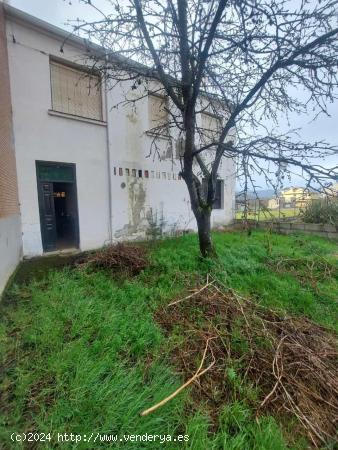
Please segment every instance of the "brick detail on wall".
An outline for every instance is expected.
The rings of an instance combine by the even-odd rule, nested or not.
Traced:
[[[5,17],[3,4],[0,1],[0,218],[6,217],[19,213],[19,208],[17,182],[16,166],[13,139],[12,116],[9,73],[7,47]]]

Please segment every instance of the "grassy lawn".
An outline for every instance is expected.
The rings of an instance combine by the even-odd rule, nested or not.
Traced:
[[[278,209],[276,210],[261,210],[259,213],[257,210],[256,214],[254,211],[248,213],[248,219],[251,220],[266,221],[271,220],[277,218],[278,220],[279,216],[279,211]],[[283,219],[291,217],[298,217],[300,212],[301,211],[297,208],[281,208],[280,212],[280,216],[282,220]],[[243,212],[237,212],[236,215],[236,219],[242,219],[243,217]]]
[[[69,432],[89,435],[93,433],[189,435],[189,442],[146,443],[118,442],[111,447],[127,449],[159,448],[200,450],[213,449],[233,450],[238,449],[276,450],[289,448],[306,449],[308,444],[305,439],[292,439],[294,423],[280,423],[268,414],[255,419],[248,391],[242,390],[240,396],[231,403],[226,404],[218,419],[218,427],[211,426],[210,418],[202,403],[194,407],[189,388],[152,414],[141,418],[140,412],[172,393],[185,380],[175,371],[169,350],[182,339],[182,328],[166,336],[154,319],[154,313],[161,306],[185,294],[188,288],[204,281],[207,273],[211,273],[228,286],[264,305],[295,314],[301,314],[326,327],[337,329],[338,282],[336,277],[325,277],[317,273],[310,280],[306,265],[300,263],[298,271],[279,268],[278,261],[295,258],[299,261],[312,261],[316,258],[337,265],[337,245],[317,237],[301,235],[285,236],[256,231],[250,236],[243,233],[215,233],[214,238],[219,256],[216,261],[201,261],[198,256],[197,238],[194,234],[163,241],[151,247],[149,267],[134,278],[114,277],[106,271],[70,267],[51,271],[41,280],[22,285],[13,285],[2,302],[0,329],[2,368],[0,379],[1,395],[0,449],[34,448],[49,449],[96,449],[109,447],[108,443],[57,443],[55,434]],[[11,432],[53,432],[52,441],[35,446],[23,446],[10,441]]]

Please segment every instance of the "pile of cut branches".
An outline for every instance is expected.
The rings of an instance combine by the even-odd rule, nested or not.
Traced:
[[[252,405],[258,415],[266,413],[273,414],[277,419],[284,420],[293,415],[299,420],[299,434],[306,434],[315,447],[335,440],[337,427],[338,395],[337,337],[334,333],[314,323],[303,317],[285,316],[281,313],[262,307],[241,296],[212,279],[205,285],[194,290],[187,297],[175,301],[157,311],[156,319],[168,334],[180,330],[183,341],[172,350],[174,363],[187,381],[183,386],[192,385],[192,397],[198,404],[202,403],[216,423],[218,414],[225,403],[241,397],[245,386],[249,386],[258,393],[258,398],[252,400]],[[143,413],[152,412],[159,405],[156,405]],[[200,366],[196,373],[196,368],[202,359]],[[234,382],[234,377],[238,377],[238,383]]]
[[[301,283],[306,284],[311,283],[314,288],[317,288],[318,281],[331,278],[337,278],[338,274],[337,265],[318,255],[314,257],[302,258],[287,258],[281,257],[270,262],[270,266],[277,272],[282,273],[289,273],[298,278]]]
[[[106,246],[99,250],[87,256],[84,261],[77,263],[81,266],[90,266],[109,269],[116,271],[120,271],[130,276],[132,275],[136,275],[146,268],[148,264],[146,256],[146,252],[143,247],[122,243],[118,243],[118,244]]]

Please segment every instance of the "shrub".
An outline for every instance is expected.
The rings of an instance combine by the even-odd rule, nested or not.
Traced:
[[[316,201],[309,204],[305,209],[302,214],[304,222],[309,223],[318,223],[327,224],[338,225],[338,198],[333,199],[325,199]]]

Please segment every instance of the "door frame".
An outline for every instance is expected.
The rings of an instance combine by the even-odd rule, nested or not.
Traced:
[[[57,162],[53,161],[35,160],[36,172],[37,187],[38,197],[38,202],[40,221],[40,231],[42,243],[43,251],[45,253],[52,251],[47,249],[47,243],[45,240],[43,229],[44,223],[43,213],[42,208],[43,202],[41,186],[42,183],[47,182],[53,183],[60,182],[72,184],[73,192],[75,199],[74,217],[75,223],[75,247],[78,248],[80,243],[79,224],[78,197],[77,190],[76,164],[74,163]],[[39,178],[39,169],[41,166],[62,167],[69,167],[72,169],[72,173],[73,177],[72,181],[52,179],[51,177],[47,177],[47,179]],[[54,220],[55,218],[55,210],[54,212]],[[55,251],[58,251],[57,247]]]

